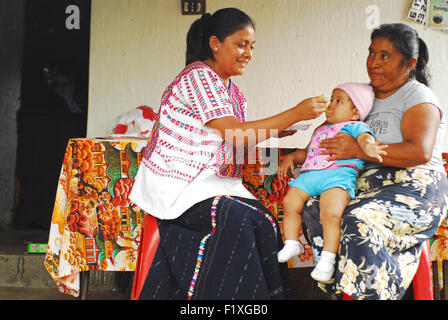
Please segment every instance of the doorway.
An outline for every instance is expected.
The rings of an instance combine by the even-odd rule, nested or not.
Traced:
[[[91,0],[27,0],[25,6],[25,18],[22,72],[21,105],[17,115],[18,142],[17,147],[15,204],[13,227],[17,229],[49,229],[58,181],[62,163],[68,140],[74,137],[85,137],[87,125],[90,27]]]

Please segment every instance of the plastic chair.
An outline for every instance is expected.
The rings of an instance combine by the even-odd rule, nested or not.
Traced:
[[[431,270],[431,259],[429,251],[429,239],[423,243],[422,247],[422,251],[418,268],[416,274],[413,279],[413,286],[414,300],[434,300],[434,295],[432,283]]]
[[[434,300],[431,272],[431,263],[429,251],[429,239],[422,244],[422,250],[419,265],[415,275],[412,282],[413,290],[414,300]],[[343,296],[343,300],[357,300],[344,293]]]
[[[131,294],[131,300],[137,300],[139,297],[142,289],[146,280],[147,275],[157,250],[160,240],[157,221],[155,217],[148,215],[150,214],[145,214],[143,220],[142,232],[141,236],[140,249],[137,257],[136,266],[133,282]]]

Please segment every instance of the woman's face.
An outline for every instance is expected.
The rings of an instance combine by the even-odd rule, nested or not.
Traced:
[[[248,25],[243,28],[228,36],[221,43],[216,37],[215,41],[211,41],[211,46],[215,61],[215,68],[218,73],[223,79],[227,80],[229,77],[243,74],[247,65],[252,58],[253,54],[255,39],[255,29],[250,25]]]
[[[377,37],[371,41],[369,49],[369,54],[367,58],[366,65],[368,74],[375,91],[377,98],[384,98],[391,95],[396,91],[407,81],[409,73],[412,69],[408,66],[403,66],[402,61],[403,55],[396,49],[394,45],[389,39],[382,37]]]

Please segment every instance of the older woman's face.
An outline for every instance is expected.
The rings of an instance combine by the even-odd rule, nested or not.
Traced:
[[[372,84],[375,89],[376,97],[379,98],[384,98],[391,95],[396,91],[407,81],[410,68],[407,66],[402,66],[402,61],[403,55],[397,50],[392,42],[386,38],[382,37],[378,37],[371,41],[369,49],[369,54],[366,61],[367,71]]]
[[[247,65],[252,58],[255,40],[255,33],[254,28],[250,25],[245,26],[245,27],[226,37],[223,42],[216,41],[216,47],[211,47],[214,52],[215,61],[217,62],[219,70],[224,78],[237,75],[242,75],[244,72]]]

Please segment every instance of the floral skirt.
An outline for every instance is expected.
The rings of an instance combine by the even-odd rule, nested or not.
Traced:
[[[342,217],[340,246],[336,268],[332,283],[328,284],[318,283],[321,289],[330,293],[345,293],[356,299],[401,299],[412,280],[418,267],[422,243],[430,238],[435,234],[447,211],[447,194],[448,184],[445,174],[421,169],[384,167],[377,169],[371,169],[364,172],[358,178],[356,198],[349,203]],[[302,213],[305,234],[312,247],[317,261],[323,246],[322,227],[319,220],[319,199],[314,197],[308,201]]]
[[[285,299],[291,297],[291,292],[287,265],[278,263],[276,253],[282,245],[280,229],[274,216],[259,202],[255,200],[226,196],[219,196],[202,201],[188,210],[175,220],[158,220],[160,242],[142,290],[139,299],[186,300],[215,300],[219,299],[228,300],[238,299],[249,300]]]

